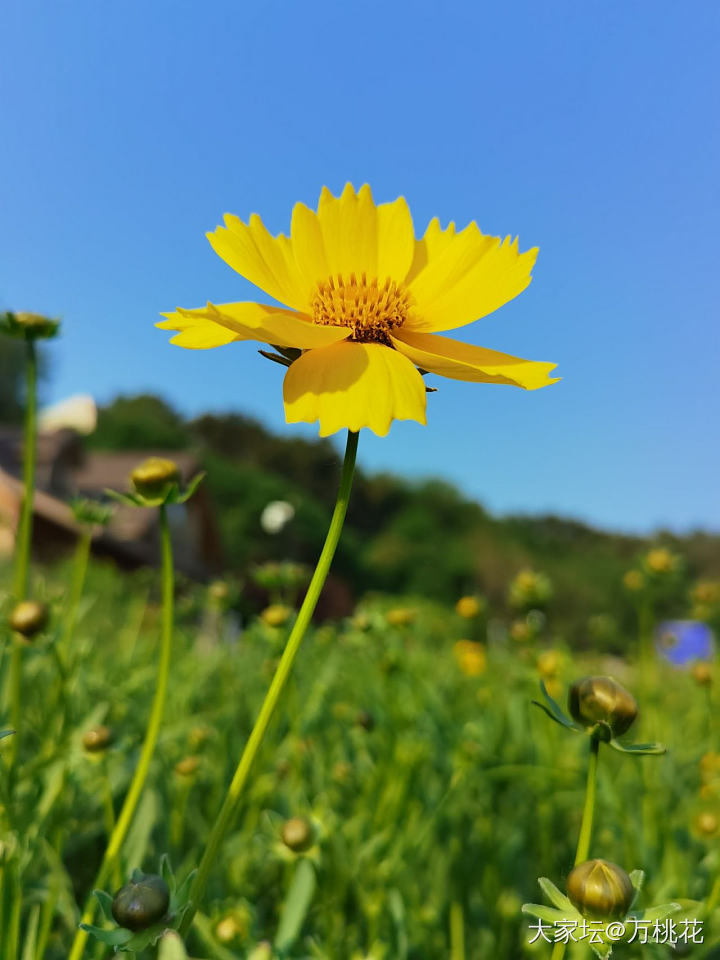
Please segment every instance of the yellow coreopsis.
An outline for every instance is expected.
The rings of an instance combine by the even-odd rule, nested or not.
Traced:
[[[404,198],[376,206],[368,185],[357,191],[348,183],[339,198],[323,188],[316,213],[300,202],[293,209],[290,236],[272,236],[255,213],[246,224],[231,214],[208,238],[214,249],[232,268],[287,308],[250,302],[230,303],[178,310],[156,325],[178,332],[171,342],[189,348],[211,348],[239,340],[255,340],[284,349],[292,360],[284,380],[284,402],[287,422],[318,422],[321,437],[345,428],[355,431],[365,427],[384,437],[394,419],[426,422],[426,391],[420,370],[464,381],[510,384],[532,390],[556,381],[548,376],[556,364],[530,361],[435,334],[467,325],[497,309],[526,289],[538,249],[519,253],[518,242],[484,235],[474,222],[458,232],[452,222],[445,230],[433,219],[421,240],[416,240],[410,211]]]

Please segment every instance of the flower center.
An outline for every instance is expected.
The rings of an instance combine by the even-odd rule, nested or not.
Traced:
[[[390,345],[390,333],[402,325],[407,319],[411,301],[409,292],[388,278],[381,286],[377,279],[368,280],[364,273],[358,277],[352,272],[347,279],[339,274],[319,284],[313,297],[311,307],[313,321],[318,324],[349,327],[353,330],[351,339],[362,342],[379,342]]]

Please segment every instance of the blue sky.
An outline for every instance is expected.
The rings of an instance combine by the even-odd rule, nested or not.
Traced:
[[[272,231],[287,231],[294,201],[314,205],[323,183],[337,193],[346,181],[370,183],[379,202],[406,195],[419,233],[433,215],[463,225],[474,218],[487,234],[519,234],[521,247],[541,247],[531,287],[500,311],[454,334],[465,340],[533,359],[557,361],[563,382],[539,392],[434,379],[427,427],[396,422],[385,440],[363,432],[359,456],[364,468],[445,476],[496,511],[557,512],[622,530],[720,528],[717,235],[720,152],[718,52],[720,4],[619,0],[485,3],[367,2],[207,2],[126,0],[122,3],[6,1],[1,14],[0,98],[5,134],[0,167],[0,306],[62,315],[65,335],[52,348],[55,373],[46,399],[89,391],[102,403],[119,392],[156,391],[187,413],[241,409],[279,430],[314,435],[314,428],[284,425],[280,369],[259,357],[251,343],[198,353],[172,347],[153,323],[162,309],[257,297],[257,292],[214,254],[204,236],[227,213],[259,212]]]

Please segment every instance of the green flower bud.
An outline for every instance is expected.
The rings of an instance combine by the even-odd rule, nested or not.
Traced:
[[[112,905],[112,914],[118,925],[133,931],[143,930],[159,922],[166,916],[170,902],[170,892],[167,884],[160,876],[139,874],[136,880],[131,880],[116,893]]]
[[[200,764],[200,757],[191,755],[184,758],[177,762],[174,767],[175,773],[184,778],[190,778],[194,776],[197,771]]]
[[[597,920],[622,919],[627,915],[635,895],[630,877],[621,867],[602,859],[593,859],[579,864],[571,871],[566,884],[568,897],[584,917]]]
[[[59,322],[43,315],[27,312],[8,312],[0,316],[0,330],[12,336],[30,340],[51,338],[55,336],[59,328]]]
[[[283,843],[291,850],[296,853],[306,852],[314,843],[314,833],[312,825],[306,818],[297,817],[286,820],[281,829],[280,835]]]
[[[626,689],[611,677],[596,676],[583,678],[573,683],[569,691],[568,708],[573,718],[583,726],[590,727],[602,722],[608,726],[614,738],[626,732],[637,717],[638,709],[636,701]]]
[[[32,638],[46,627],[49,617],[49,611],[46,605],[35,601],[23,601],[16,605],[9,618],[9,624],[12,629],[28,639]]]
[[[83,746],[86,751],[91,754],[100,753],[107,749],[110,745],[114,738],[112,730],[106,726],[101,725],[88,730],[84,735],[82,741]]]
[[[157,499],[165,496],[172,484],[179,483],[180,475],[177,465],[172,460],[156,457],[151,457],[134,469],[131,475],[131,482],[135,490],[140,496],[150,499]]]

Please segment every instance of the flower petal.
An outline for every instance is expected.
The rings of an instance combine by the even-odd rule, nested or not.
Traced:
[[[252,214],[247,225],[236,216],[225,214],[225,227],[219,226],[207,236],[215,252],[240,274],[279,302],[302,311],[309,308],[310,290],[296,264],[290,239],[281,234],[274,238],[266,228],[257,214]]]
[[[199,349],[223,345],[236,340],[254,340],[280,346],[304,349],[324,346],[346,338],[350,332],[347,328],[314,324],[310,319],[298,313],[251,302],[229,303],[217,305],[208,302],[207,307],[188,310],[180,308],[174,313],[163,315],[169,318],[156,324],[159,328],[180,331],[170,342],[181,346]]]
[[[408,278],[408,286],[414,300],[413,314],[406,324],[409,329],[431,332],[453,329],[470,323],[492,312],[519,294],[530,283],[531,273],[537,254],[537,247],[520,254],[517,241],[483,235],[474,222],[457,234],[452,223],[445,231],[440,229],[438,221],[433,219],[421,241],[417,241],[414,259]]]
[[[396,348],[420,368],[453,379],[476,382],[512,384],[530,390],[536,389],[557,382],[558,378],[550,378],[549,373],[558,365],[551,363],[525,360],[517,357],[477,346],[466,344],[456,340],[424,333],[406,332],[404,328],[400,337],[391,339]]]
[[[322,190],[317,213],[298,202],[293,211],[291,234],[295,259],[307,282],[313,286],[339,274],[344,276],[365,274],[369,279],[376,278],[382,282],[388,278],[401,282],[405,277],[413,259],[415,243],[412,219],[405,199],[401,197],[391,203],[375,205],[370,188],[366,183],[357,193],[349,182],[340,197],[334,197],[326,187]]]
[[[411,419],[425,424],[426,391],[422,378],[411,362],[396,351],[381,344],[346,341],[306,352],[289,367],[284,382],[284,397],[287,422],[320,422],[319,436],[328,436],[344,428],[354,431],[367,427],[379,436],[386,436],[393,420]]]

